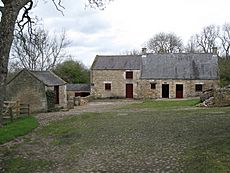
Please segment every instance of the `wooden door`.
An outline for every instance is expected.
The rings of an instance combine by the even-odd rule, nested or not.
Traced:
[[[162,84],[162,98],[169,98],[169,84]]]
[[[59,86],[54,86],[54,94],[55,104],[59,104]]]
[[[126,98],[133,98],[133,84],[126,84]]]
[[[183,98],[183,85],[181,84],[176,84],[176,98]]]

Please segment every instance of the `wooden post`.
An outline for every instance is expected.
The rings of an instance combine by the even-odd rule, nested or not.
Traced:
[[[9,111],[11,122],[13,122],[13,114],[12,107],[9,107]]]
[[[17,100],[16,103],[16,114],[18,118],[20,115],[20,101]]]
[[[28,117],[30,114],[30,104],[28,104]]]

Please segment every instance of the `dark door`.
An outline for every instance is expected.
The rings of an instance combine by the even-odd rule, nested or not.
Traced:
[[[59,86],[54,86],[54,94],[55,104],[59,104]]]
[[[133,84],[126,84],[126,98],[133,98]]]
[[[183,85],[181,84],[177,84],[176,87],[176,98],[183,98]]]
[[[162,84],[162,98],[169,98],[169,84]]]
[[[90,95],[90,93],[88,92],[76,92],[75,95],[75,97],[79,97],[78,96],[82,97],[86,97]]]

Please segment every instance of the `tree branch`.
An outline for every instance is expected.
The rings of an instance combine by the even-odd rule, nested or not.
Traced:
[[[20,20],[16,22],[18,23],[17,24],[19,28],[19,33],[22,33],[25,26],[25,25],[29,25],[28,30],[29,31],[33,31],[31,30],[32,26],[31,28],[33,22],[30,16],[29,17],[29,13],[33,6],[33,1],[31,0],[27,3],[28,4],[23,7],[24,11]]]
[[[0,12],[3,13],[5,8],[2,6],[0,6]]]
[[[62,4],[62,0],[58,0],[58,2],[57,2],[54,0],[52,0],[53,3],[58,11],[62,13],[63,17],[64,15],[64,14],[62,10],[59,8],[65,9],[64,6],[62,6],[61,2]]]
[[[104,10],[107,3],[111,1],[114,1],[112,0],[88,0],[88,5],[85,6],[89,6],[93,8],[95,7],[100,9],[103,10]]]

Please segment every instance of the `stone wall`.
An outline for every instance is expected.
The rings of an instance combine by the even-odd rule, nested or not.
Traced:
[[[67,98],[66,85],[61,85],[63,86],[59,86],[59,105],[65,108],[67,107]]]
[[[93,86],[91,86],[91,94],[96,98],[120,97],[123,98],[126,96],[126,84],[132,83],[134,88],[133,94],[134,98],[162,98],[162,84],[169,84],[169,98],[176,98],[176,84],[183,84],[183,98],[189,97],[193,97],[200,96],[202,92],[195,91],[196,84],[202,84],[202,90],[215,89],[219,87],[219,80],[162,80],[140,80],[140,70],[133,70],[133,79],[128,81],[125,77],[126,70],[93,70],[91,73],[91,82]],[[111,91],[105,91],[105,83],[111,83]],[[156,89],[151,89],[151,83],[156,83]]]
[[[217,106],[230,106],[230,88],[219,88],[221,89],[216,89],[214,92],[214,105]]]
[[[67,91],[67,100],[72,99],[70,98],[75,97],[75,91]]]
[[[30,104],[31,110],[33,112],[37,112],[46,111],[47,109],[47,103],[45,91],[45,85],[41,82],[35,78],[30,74],[28,72],[22,71],[19,75],[14,78],[11,82],[7,84],[6,91],[6,96],[7,94],[6,100],[17,100],[21,102],[21,103]]]
[[[212,88],[216,89],[219,85],[219,80],[139,80],[138,83],[138,91],[137,91],[139,98],[162,98],[162,84],[169,84],[169,98],[176,98],[176,85],[178,84],[182,84],[183,86],[183,97],[192,97],[201,96],[199,95],[203,92],[196,92],[195,89],[195,85],[198,84],[202,84],[203,88],[203,91]],[[156,85],[156,89],[151,89],[151,83],[155,83]]]
[[[101,98],[118,97],[122,98],[126,97],[126,84],[133,84],[133,94],[134,98],[137,98],[138,97],[137,92],[137,81],[140,77],[140,70],[130,70],[133,71],[133,79],[126,79],[126,70],[92,70],[91,73],[91,84],[92,82],[91,90],[91,94],[96,98]],[[105,90],[105,83],[111,83],[111,91],[109,91]]]

